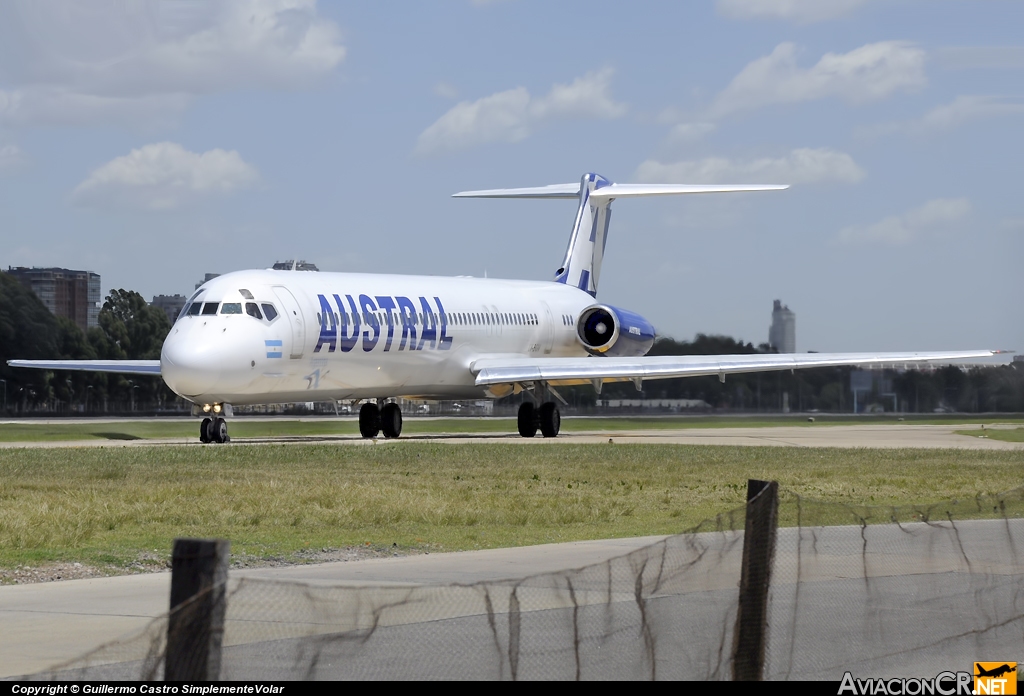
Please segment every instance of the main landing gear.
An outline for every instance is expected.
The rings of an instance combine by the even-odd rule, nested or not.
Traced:
[[[224,418],[218,416],[213,418],[208,417],[203,419],[200,428],[200,441],[204,443],[226,443],[230,441],[226,422]]]
[[[401,410],[397,403],[386,403],[381,407],[377,403],[367,402],[361,406],[359,414],[359,428],[361,436],[365,438],[375,438],[382,431],[385,438],[390,439],[399,437],[402,430],[403,420]]]
[[[560,429],[560,412],[555,402],[546,402],[537,407],[533,402],[522,402],[518,412],[518,432],[523,437],[530,438],[534,437],[539,429],[545,438],[557,437]]]

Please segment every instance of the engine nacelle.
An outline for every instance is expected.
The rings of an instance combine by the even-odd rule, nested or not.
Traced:
[[[653,345],[655,338],[655,329],[648,321],[638,314],[607,305],[594,305],[582,311],[577,322],[576,333],[581,345],[592,355],[612,357],[632,357],[645,355]]]

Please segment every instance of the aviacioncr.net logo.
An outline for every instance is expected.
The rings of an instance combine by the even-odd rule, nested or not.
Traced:
[[[838,695],[849,694],[857,696],[865,696],[883,694],[894,696],[920,696],[925,695],[954,696],[971,696],[975,693],[972,684],[974,677],[970,672],[959,672],[945,671],[932,678],[870,678],[862,679],[854,678],[850,671],[844,674],[838,691]]]

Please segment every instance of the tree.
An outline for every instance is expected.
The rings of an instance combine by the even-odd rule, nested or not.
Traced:
[[[134,291],[118,289],[111,291],[99,313],[99,328],[89,330],[89,341],[99,359],[159,359],[163,342],[170,329],[170,324],[165,313],[161,309],[148,305],[142,296]],[[129,402],[158,400],[162,402],[174,396],[158,377],[112,375],[108,376],[107,385],[108,393]]]

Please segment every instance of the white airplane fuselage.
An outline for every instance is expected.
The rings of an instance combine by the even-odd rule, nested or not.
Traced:
[[[577,211],[564,258],[549,282],[536,281],[266,270],[238,271],[209,280],[190,299],[165,340],[160,360],[8,360],[11,367],[151,375],[159,374],[174,392],[197,405],[201,442],[229,443],[226,419],[231,405],[266,404],[338,400],[365,400],[358,413],[361,437],[399,437],[402,429],[401,407],[390,398],[401,397],[436,399],[498,398],[525,390],[531,395],[519,404],[515,426],[522,437],[557,437],[561,420],[555,387],[590,383],[599,394],[604,383],[630,381],[639,391],[646,380],[716,375],[722,382],[730,374],[849,365],[902,365],[993,356],[993,350],[685,356],[646,356],[655,341],[655,328],[639,314],[596,301],[613,200],[638,197],[783,190],[785,185],[616,184],[595,173],[587,173],[576,183],[523,188],[470,191],[454,194],[460,198],[576,199]]]
[[[471,366],[478,358],[579,357],[588,354],[577,337],[576,323],[581,311],[597,302],[582,289],[560,283],[476,278],[264,270],[247,270],[222,275],[204,284],[177,319],[164,343],[160,361],[161,374],[172,391],[197,404],[253,404],[399,397],[454,399],[506,396],[513,385],[476,386]]]

